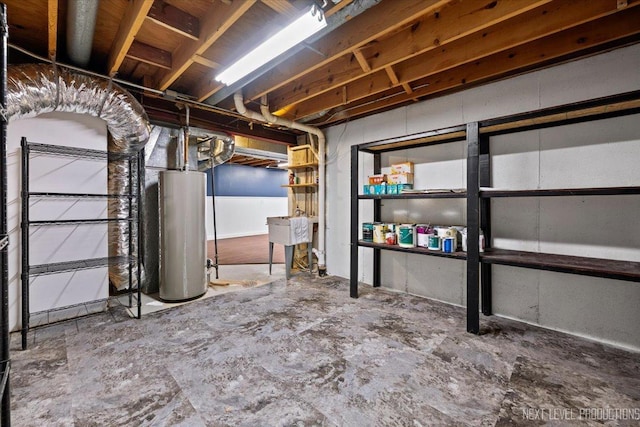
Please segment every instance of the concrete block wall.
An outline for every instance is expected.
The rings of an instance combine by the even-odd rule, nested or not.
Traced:
[[[430,100],[332,127],[327,130],[329,160],[327,170],[327,267],[330,274],[349,278],[349,215],[350,147],[356,144],[521,112],[640,89],[640,44]],[[640,114],[618,118],[496,137],[491,142],[494,187],[513,189],[640,185],[640,168],[636,167],[640,154]],[[636,310],[640,297],[640,286],[636,283],[494,265],[493,295],[496,314],[590,338],[622,347],[640,350],[640,311]],[[640,261],[640,223],[636,219],[640,204],[639,196],[592,196],[587,197],[492,199],[494,247]],[[384,286],[454,304],[465,305],[465,262],[421,256],[382,252],[382,281]],[[464,187],[466,178],[466,148],[463,142],[411,150],[404,150],[382,155],[382,165],[403,160],[416,162],[416,188]],[[440,200],[384,201],[383,221],[454,224],[467,222],[464,200]],[[366,283],[372,282],[371,249],[359,248],[359,279]],[[360,184],[372,171],[372,156],[363,155],[360,162]],[[360,201],[360,221],[371,221],[371,201]]]

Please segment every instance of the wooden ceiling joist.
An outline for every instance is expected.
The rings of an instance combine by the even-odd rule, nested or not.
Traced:
[[[360,49],[355,49],[353,52],[354,55],[363,71],[366,72],[370,72],[371,68],[367,61],[367,60]]]
[[[121,23],[111,48],[110,55],[108,61],[108,73],[111,77],[116,74],[120,67],[124,58],[149,11],[153,4],[153,0],[132,0]]]
[[[195,63],[197,63],[206,67],[213,69],[217,69],[222,68],[220,64],[207,58],[203,57],[199,55],[195,55],[193,59]]]
[[[155,1],[148,13],[148,18],[160,25],[178,34],[194,40],[198,40],[200,31],[199,19],[175,7],[162,1]]]
[[[494,79],[521,70],[527,70],[539,64],[542,59],[549,62],[555,59],[569,58],[602,45],[634,37],[640,40],[640,8],[635,7],[614,15],[610,15],[560,32],[543,39],[533,41],[433,75],[416,83],[419,88],[414,89],[413,94],[393,96],[373,105],[368,98],[361,99],[361,106],[354,106],[343,113],[336,115],[335,121],[362,116],[374,111],[391,108],[405,103],[416,97],[423,98],[428,96],[459,89],[468,85]],[[385,92],[374,95],[378,98],[385,98]]]
[[[440,47],[435,54],[429,51],[394,66],[395,73],[401,77],[400,83],[414,81],[493,54],[561,31],[569,27],[571,21],[586,22],[600,18],[616,11],[615,5],[602,2],[592,2],[588,0],[580,0],[571,2],[559,2],[550,7],[543,6],[501,23],[491,28],[471,35]],[[389,89],[388,74],[375,72],[363,77],[353,80],[347,84],[350,103],[374,94],[383,92]],[[308,102],[303,102],[288,110],[287,118],[301,118],[340,105],[343,99],[336,89],[320,93]],[[277,109],[281,105],[289,105],[291,99],[284,99],[273,96],[272,106]]]
[[[486,8],[486,0],[470,0],[453,6],[445,7],[420,19],[388,38],[379,40],[362,50],[375,49],[375,52],[366,55],[369,59],[370,72],[374,72],[429,51],[433,51],[446,44],[505,20],[517,14],[531,10],[534,5],[545,5],[549,0],[532,1],[528,0],[517,0],[497,2],[493,8]],[[275,100],[272,107],[277,111],[285,106],[301,102],[362,77],[362,71],[358,64],[343,59],[329,64],[313,73],[298,78],[294,83],[285,85],[271,93],[271,98]]]
[[[171,53],[140,42],[134,40],[126,56],[129,58],[134,59],[161,68],[169,70],[171,69]]]
[[[388,66],[384,68],[386,73],[389,78],[389,79],[393,85],[399,85],[400,83],[399,79],[392,66]]]
[[[51,60],[56,60],[57,50],[58,10],[58,0],[48,0],[48,17],[47,15],[48,23],[48,58]]]
[[[286,0],[261,0],[263,3],[281,15],[286,16],[292,18],[296,18],[300,16],[301,12],[288,1]]]
[[[298,79],[307,73],[327,64],[344,55],[350,55],[353,50],[361,47],[388,32],[401,27],[421,16],[429,13],[440,8],[452,0],[406,0],[401,2],[394,1],[381,3],[364,12],[343,24],[340,33],[331,32],[316,42],[312,44],[314,49],[322,53],[322,61],[316,52],[306,50],[296,56],[295,63],[288,63],[277,67],[267,73],[257,82],[249,85],[244,89],[246,99],[254,100],[282,86],[290,83]]]
[[[163,72],[158,75],[159,87],[160,90],[165,90],[188,69],[195,60],[195,56],[200,56],[216,41],[245,13],[254,5],[257,0],[244,0],[240,1],[235,1],[230,5],[225,7],[225,10],[221,13],[219,9],[212,9],[200,22],[202,38],[196,41],[188,41],[173,52],[173,68],[168,72]]]

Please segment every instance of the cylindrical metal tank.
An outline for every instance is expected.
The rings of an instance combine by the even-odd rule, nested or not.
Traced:
[[[197,298],[207,291],[206,268],[205,193],[206,189],[206,173],[191,171],[164,171],[159,174],[160,253],[160,272],[159,295],[162,300],[171,301],[179,301]]]

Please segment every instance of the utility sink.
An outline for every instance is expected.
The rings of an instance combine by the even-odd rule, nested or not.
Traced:
[[[267,217],[267,223],[269,231],[269,242],[281,244],[287,246],[295,244],[295,234],[292,229],[292,218],[299,218],[301,217],[279,216],[277,217]],[[309,223],[309,241],[311,241],[313,234],[313,223],[317,223],[318,221],[317,217],[302,217],[307,219]]]

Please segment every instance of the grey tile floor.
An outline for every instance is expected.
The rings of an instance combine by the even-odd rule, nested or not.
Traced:
[[[223,294],[130,320],[124,313],[106,313],[34,330],[28,351],[18,351],[19,336],[13,336],[12,417],[15,426],[246,426],[309,425],[369,426],[486,425],[639,425],[640,413],[640,355],[569,336],[498,318],[484,318],[482,336],[466,334],[464,309],[404,294],[363,287],[360,299],[350,299],[346,280],[297,275],[287,282],[281,279],[266,285]]]

